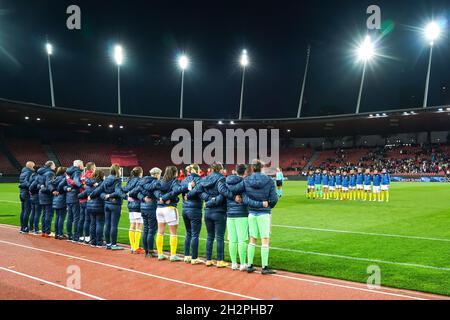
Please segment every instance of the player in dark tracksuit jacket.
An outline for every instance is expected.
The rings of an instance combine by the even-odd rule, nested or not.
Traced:
[[[39,190],[37,184],[37,179],[38,175],[36,171],[40,168],[36,166],[35,168],[35,172],[30,176],[29,181],[29,187],[31,207],[31,212],[29,220],[29,231],[34,233],[36,234],[39,230],[37,225],[35,229],[35,219],[39,220],[41,216],[42,212],[42,208],[39,203]]]
[[[127,206],[129,213],[130,224],[129,233],[129,238],[131,253],[145,253],[144,249],[140,248],[140,241],[142,233],[142,227],[143,221],[140,206],[140,201],[135,193],[129,193],[133,190],[138,186],[143,174],[143,169],[140,167],[136,167],[131,170],[130,177],[125,185],[122,189],[128,195],[127,202]]]
[[[21,204],[20,223],[21,226],[20,231],[22,233],[29,233],[29,219],[31,211],[31,204],[30,193],[29,188],[31,183],[30,179],[34,171],[34,162],[28,161],[25,167],[23,168],[19,177],[19,190],[20,188],[19,196]]]
[[[141,201],[140,206],[143,223],[143,245],[145,252],[145,257],[157,257],[157,253],[154,250],[154,243],[158,225],[156,216],[157,200],[154,193],[156,186],[161,174],[161,169],[157,168],[153,168],[150,172],[150,176],[143,177],[136,188],[129,192],[129,196],[136,198],[136,197]]]
[[[55,239],[61,240],[64,239],[64,223],[67,211],[66,206],[66,197],[64,189],[65,182],[66,176],[65,178],[66,167],[59,167],[55,175],[52,179],[48,184],[48,190],[53,194],[52,209],[56,212],[56,217],[54,223],[55,235]]]
[[[227,227],[229,246],[230,255],[232,263],[232,269],[237,270],[237,256],[239,252],[240,268],[241,271],[247,270],[247,265],[246,261],[247,256],[248,234],[248,213],[249,213],[247,204],[242,201],[243,198],[248,198],[244,195],[245,189],[244,182],[244,178],[243,178],[247,168],[245,165],[238,165],[236,169],[237,175],[228,176],[225,181],[218,184],[218,190],[227,199]],[[239,198],[239,202],[235,200]]]
[[[53,217],[53,213],[52,204],[53,196],[51,192],[49,191],[48,186],[49,181],[53,178],[54,174],[55,166],[54,162],[48,161],[44,166],[37,171],[38,175],[37,180],[39,191],[39,202],[43,209],[42,228],[42,237],[49,237],[51,230],[51,224]],[[35,220],[35,227],[40,222]]]
[[[123,247],[117,245],[118,225],[120,220],[122,203],[126,196],[122,189],[122,182],[120,176],[120,166],[116,164],[111,166],[110,175],[106,177],[98,191],[101,192],[101,197],[105,203],[104,211],[105,213],[105,232],[104,232],[107,250],[123,250]]]
[[[104,176],[103,171],[98,170],[94,172],[92,177],[85,180],[86,188],[77,196],[81,199],[87,199],[86,208],[87,213],[90,217],[90,224],[89,228],[90,232],[89,236],[90,238],[90,245],[94,247],[103,247],[103,236],[105,220],[104,205],[104,201],[101,197],[102,188],[101,186],[103,182]]]
[[[262,274],[268,274],[275,273],[268,266],[271,219],[271,209],[273,209],[278,201],[275,185],[270,177],[261,173],[262,167],[262,163],[258,160],[254,160],[252,164],[253,173],[244,179],[245,195],[248,199],[249,207],[249,228],[250,242],[248,248],[248,272],[252,272],[256,270],[253,266],[253,261],[257,239],[261,237],[261,250]],[[247,200],[244,197],[244,202]],[[261,207],[261,202],[264,205]]]
[[[192,185],[197,184],[202,180],[199,174],[200,169],[197,164],[193,164],[188,167],[189,174],[180,184],[181,191],[183,198],[182,215],[186,231],[186,235],[184,243],[184,254],[185,256],[184,261],[192,264],[197,264],[201,262],[198,258],[198,254],[199,238],[202,225],[202,209],[203,203],[201,198],[197,195],[190,197],[187,196],[188,192],[192,189]]]
[[[177,168],[173,166],[168,166],[165,171],[164,177],[156,183],[154,194],[154,196],[158,199],[156,212],[158,224],[158,233],[156,239],[156,245],[158,253],[158,260],[163,260],[167,258],[163,253],[163,242],[165,229],[165,225],[169,225],[170,233],[170,262],[176,262],[181,260],[176,254],[178,241],[177,236],[177,232],[179,221],[177,206],[179,199],[180,190],[179,183],[177,179]]]
[[[226,227],[226,212],[227,210],[225,197],[219,193],[218,186],[219,183],[225,181],[225,177],[220,173],[223,169],[222,165],[218,164],[212,164],[211,169],[212,173],[204,178],[200,182],[193,190],[188,193],[188,196],[193,196],[198,193],[205,202],[205,212],[204,219],[207,232],[206,252],[207,266],[213,266],[212,257],[214,238],[216,241],[217,267],[226,267],[227,265],[224,260],[224,235]]]
[[[73,166],[68,168],[66,172],[67,175],[66,184],[64,187],[66,194],[66,200],[68,212],[66,227],[68,234],[68,240],[76,242],[80,241],[80,203],[78,197],[78,195],[82,186],[81,177],[82,173],[82,169],[77,166]],[[83,166],[80,164],[81,168]]]

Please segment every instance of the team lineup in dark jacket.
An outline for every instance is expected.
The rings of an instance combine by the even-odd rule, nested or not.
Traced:
[[[208,175],[201,179],[199,166],[195,163],[186,168],[186,178],[179,179],[177,167],[168,166],[164,173],[158,168],[153,168],[145,177],[141,167],[133,168],[127,183],[123,185],[121,176],[122,168],[115,163],[111,166],[109,175],[105,176],[102,170],[98,170],[91,161],[84,166],[83,161],[75,160],[71,168],[58,167],[50,160],[41,167],[37,167],[32,161],[27,162],[19,177],[19,195],[22,206],[20,215],[21,233],[30,233],[48,238],[54,234],[54,238],[111,250],[124,250],[117,242],[123,200],[127,200],[130,225],[129,233],[131,253],[145,253],[145,257],[156,257],[160,260],[166,259],[163,250],[165,227],[170,226],[170,261],[179,261],[177,254],[177,229],[179,222],[178,205],[181,196],[182,218],[186,231],[184,246],[184,261],[193,265],[203,263],[209,266],[226,267],[224,250],[225,232],[227,229],[232,270],[255,272],[253,260],[257,239],[261,241],[261,274],[275,273],[269,267],[268,263],[271,222],[271,210],[277,205],[278,197],[273,180],[261,172],[263,167],[259,160],[254,160],[250,166],[238,165],[231,176],[224,177],[222,165],[215,163],[210,166]],[[199,259],[198,254],[200,231],[204,223],[207,232],[206,247],[206,260]],[[216,245],[216,256],[213,261],[214,241]]]

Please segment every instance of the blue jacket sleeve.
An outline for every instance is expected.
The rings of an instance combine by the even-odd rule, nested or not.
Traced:
[[[205,206],[209,208],[221,206],[225,200],[225,197],[222,195],[220,194],[216,196],[211,198],[210,200],[205,203]]]
[[[274,183],[273,185],[272,183],[269,195],[269,200],[268,198],[269,206],[272,208],[274,208],[276,205],[278,201],[278,197]]]
[[[254,208],[263,208],[263,203],[264,202],[251,199],[248,195],[244,193],[243,196],[243,203],[247,206]]]
[[[220,181],[218,184],[218,190],[221,195],[222,195],[226,198],[230,200],[234,200],[235,194],[234,196],[233,192],[228,189],[225,182]]]

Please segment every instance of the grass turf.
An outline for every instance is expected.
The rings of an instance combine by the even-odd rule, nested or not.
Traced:
[[[309,274],[356,281],[365,283],[370,275],[367,271],[369,266],[379,266],[381,273],[381,285],[450,295],[450,188],[450,184],[427,183],[393,183],[391,193],[391,202],[385,203],[321,200],[308,200],[305,196],[305,182],[291,182],[284,184],[284,194],[272,215],[272,236],[270,256],[270,263],[273,268]],[[18,225],[20,207],[17,184],[0,184],[0,223]],[[119,241],[128,244],[128,212],[125,204],[120,222]],[[206,232],[204,225],[201,233],[200,254],[204,255]],[[179,239],[178,252],[183,252],[183,237]],[[179,236],[184,236],[184,226],[180,220]],[[259,249],[254,262],[260,263]],[[164,242],[168,250],[168,236]]]

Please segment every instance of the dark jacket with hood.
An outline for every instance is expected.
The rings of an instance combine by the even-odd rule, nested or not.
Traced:
[[[39,189],[39,201],[40,205],[51,205],[53,196],[51,192],[49,191],[48,186],[49,181],[53,178],[55,174],[54,171],[50,168],[46,166],[43,167],[39,169],[38,168],[37,174],[38,174],[35,180],[37,188]]]
[[[103,180],[98,179],[89,178],[85,180],[86,187],[84,191],[78,194],[79,199],[86,199],[90,196],[90,200],[87,201],[86,208],[89,213],[104,213],[104,201],[101,197],[102,191],[102,186]]]
[[[82,183],[81,179],[82,171],[80,168],[73,166],[69,168],[68,168],[66,172],[66,173],[70,178],[72,183],[66,182],[64,189],[66,192],[66,200],[67,204],[74,204],[79,203],[78,195],[80,192],[80,188],[82,187]],[[69,189],[70,187],[70,191],[66,191]]]
[[[137,194],[133,193],[129,193],[133,190],[138,186],[140,181],[141,181],[141,178],[137,177],[131,177],[127,182],[126,186],[122,188],[124,192],[124,193],[128,194],[128,202],[127,207],[130,213],[131,212],[140,212],[140,202],[137,196]]]
[[[227,177],[225,181],[219,182],[218,187],[219,192],[226,198],[227,204],[227,216],[231,218],[248,217],[248,207],[243,201],[239,203],[235,201],[235,197],[238,195],[244,198],[245,187],[244,186],[244,179],[241,177],[236,175],[232,175]]]
[[[134,189],[129,192],[129,196],[139,199],[141,201],[140,206],[141,211],[143,214],[147,214],[147,211],[156,211],[157,205],[157,199],[154,194],[159,180],[154,177],[150,176],[145,176],[140,180],[138,184]],[[145,201],[146,196],[151,200],[150,202]]]
[[[52,205],[53,209],[64,209],[66,206],[66,195],[64,189],[65,181],[66,177],[63,175],[58,175],[60,176],[55,176],[49,181],[48,186],[49,191],[53,194],[54,191],[58,192],[58,194],[53,196],[53,198]]]
[[[39,205],[39,190],[37,184],[37,179],[38,175],[36,171],[34,172],[33,172],[29,179],[29,184],[30,184],[29,188],[30,196],[31,203],[35,205]]]
[[[244,202],[248,204],[250,214],[260,215],[263,214],[271,214],[271,209],[275,207],[276,203],[278,202],[278,198],[273,180],[269,177],[261,173],[254,173],[244,179],[245,192]],[[254,200],[258,203],[264,201],[268,201],[270,207],[266,208],[255,206]]]
[[[24,167],[21,172],[19,178],[19,188],[21,193],[27,193],[29,192],[29,188],[31,183],[30,179],[32,175],[35,171],[27,167]]]
[[[105,204],[121,205],[126,196],[122,189],[121,183],[121,178],[113,175],[107,176],[98,191],[101,192],[101,197],[105,202]],[[106,199],[107,194],[110,196]]]
[[[175,178],[167,182],[163,180],[158,180],[155,186],[154,196],[156,197],[157,201],[157,208],[166,207],[177,207],[179,200],[179,195],[181,191],[179,184],[179,181]],[[171,203],[166,204],[169,199]],[[159,201],[161,197],[163,202]]]
[[[218,186],[219,182],[224,182],[225,178],[221,173],[214,172],[202,179],[198,185],[192,190],[188,194],[188,198],[200,195],[201,199],[205,201],[205,215],[209,213],[221,213],[226,214],[226,200],[224,196],[219,193]]]
[[[183,213],[199,213],[201,216],[203,202],[200,195],[195,195],[191,197],[187,196],[190,190],[189,189],[189,185],[193,180],[197,186],[201,182],[201,178],[198,174],[192,173],[184,179],[180,184],[180,187],[183,198]],[[184,197],[186,194],[187,198],[187,201]]]

